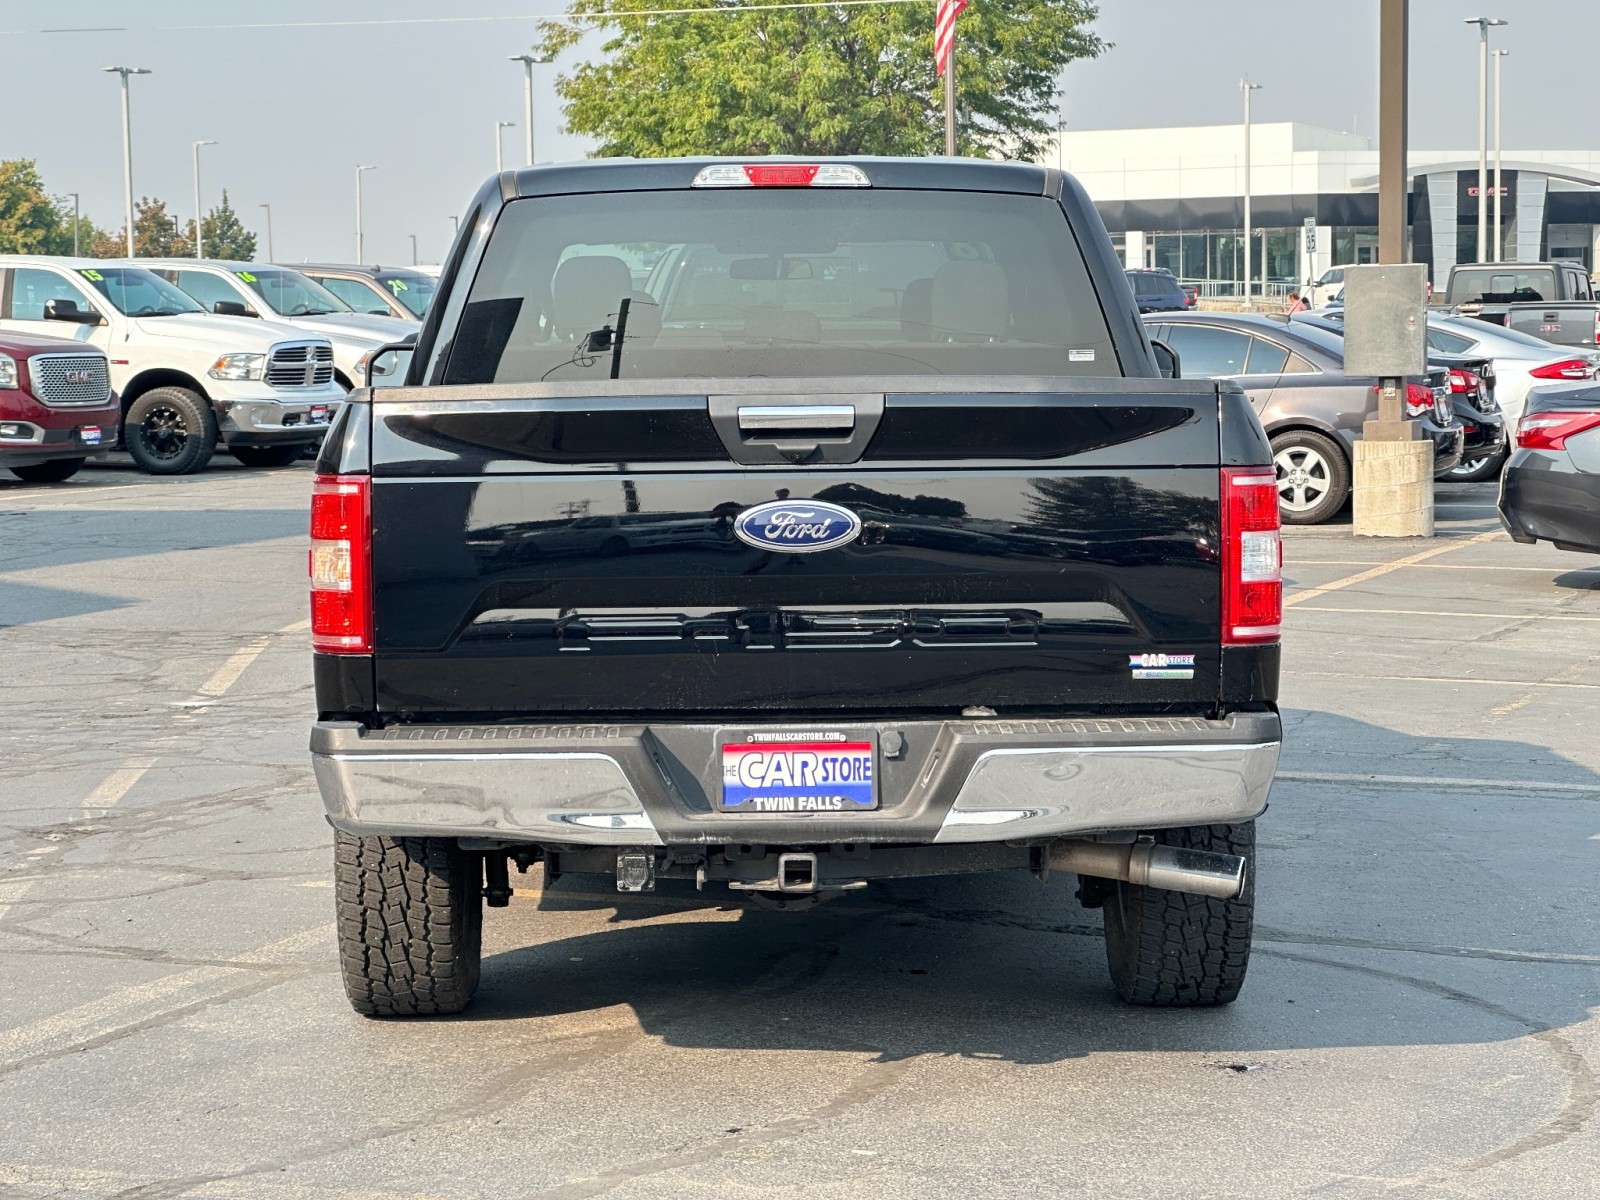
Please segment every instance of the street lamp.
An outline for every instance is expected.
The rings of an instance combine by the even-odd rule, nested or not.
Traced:
[[[1239,85],[1244,99],[1244,177],[1243,181],[1244,263],[1244,308],[1249,311],[1253,306],[1251,260],[1252,234],[1251,191],[1251,107],[1252,91],[1260,89],[1263,85],[1251,83],[1241,78]]]
[[[515,128],[515,122],[497,121],[495,125],[495,148],[496,174],[503,172],[502,131],[506,128]]]
[[[409,235],[412,247],[413,267],[419,264],[417,235],[413,233]]]
[[[1503,58],[1509,54],[1508,50],[1498,49],[1494,51],[1495,60],[1494,69],[1495,112],[1494,123],[1494,239],[1495,261],[1504,262],[1502,211],[1503,194],[1502,175],[1502,98],[1501,66]]]
[[[1487,261],[1488,248],[1487,165],[1487,136],[1489,28],[1508,25],[1507,21],[1498,18],[1476,17],[1465,19],[1464,23],[1478,25],[1480,32],[1478,125],[1478,223],[1477,262]]]
[[[266,211],[267,261],[272,262],[276,260],[273,246],[272,209],[271,203],[262,203],[258,205]]]
[[[202,146],[220,144],[214,140],[203,140],[193,142],[194,201],[195,205],[195,258],[204,259],[203,244],[200,169],[200,150]]]
[[[530,53],[508,57],[508,61],[523,63],[525,70],[524,105],[525,153],[528,167],[534,165],[533,98],[533,66],[549,64],[552,60],[548,57],[536,56]]]
[[[356,257],[355,261],[358,265],[363,263],[362,202],[362,173],[377,168],[372,165],[357,165],[356,170],[356,187],[355,192],[356,206],[355,241]]]
[[[80,198],[78,193],[70,193],[74,203],[73,208],[73,256],[77,257],[79,253],[80,205]]]
[[[107,73],[118,73],[121,78],[121,102],[122,106],[126,247],[129,258],[135,257],[133,214],[131,149],[131,125],[129,99],[129,77],[133,75],[145,75],[153,73],[145,68],[118,66],[102,69]]]

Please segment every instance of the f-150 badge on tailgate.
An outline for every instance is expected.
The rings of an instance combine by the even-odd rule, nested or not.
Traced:
[[[742,541],[757,548],[792,553],[809,553],[833,548],[854,540],[860,534],[861,522],[855,514],[839,506],[823,502],[782,500],[757,505],[741,513],[732,525],[735,535]]]

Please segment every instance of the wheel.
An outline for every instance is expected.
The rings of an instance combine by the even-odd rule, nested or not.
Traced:
[[[1350,494],[1350,467],[1344,453],[1332,439],[1314,432],[1296,430],[1273,436],[1271,445],[1278,481],[1281,519],[1288,524],[1316,524],[1328,520],[1344,506]]]
[[[217,437],[217,420],[205,398],[190,389],[175,386],[154,389],[135,400],[129,409],[124,422],[124,440],[128,451],[138,467],[149,473],[160,475],[190,474],[203,469],[214,453]]]
[[[280,468],[291,464],[300,459],[305,443],[294,443],[286,445],[248,446],[231,447],[229,451],[233,457],[243,465],[252,468]]]
[[[1478,482],[1497,478],[1509,455],[1497,451],[1489,455],[1465,460],[1440,477],[1447,482]]]
[[[462,851],[453,839],[362,837],[335,831],[335,899],[338,942],[345,989],[355,1011],[367,1016],[418,1016],[458,1013],[467,1006],[478,984],[481,958],[482,870],[480,857]]]
[[[1104,906],[1104,933],[1109,969],[1116,992],[1127,1003],[1145,1006],[1178,1007],[1220,1006],[1236,1000],[1245,977],[1250,953],[1254,895],[1254,821],[1231,825],[1196,826],[1154,832],[1157,843],[1243,856],[1246,861],[1245,887],[1239,898],[1226,900],[1117,882],[1107,885]]]
[[[64,481],[75,475],[85,463],[86,458],[75,458],[54,460],[38,464],[10,468],[11,472],[21,480],[33,483],[51,483]]]

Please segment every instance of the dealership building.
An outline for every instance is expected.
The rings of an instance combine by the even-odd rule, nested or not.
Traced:
[[[1062,166],[1083,183],[1129,267],[1164,267],[1181,279],[1203,284],[1203,294],[1238,295],[1243,275],[1244,129],[1242,125],[1147,129],[1068,131],[1051,140],[1041,162]],[[1256,123],[1251,125],[1251,222],[1257,239],[1251,272],[1258,284],[1265,275],[1269,292],[1280,294],[1336,265],[1376,261],[1378,152],[1369,137],[1294,123]],[[1572,259],[1595,270],[1600,239],[1600,151],[1523,151],[1503,151],[1501,208],[1503,257],[1510,260]],[[1411,150],[1409,158],[1409,243],[1412,259],[1429,265],[1431,279],[1440,284],[1455,263],[1477,261],[1478,180],[1476,151]],[[1490,154],[1489,257],[1493,254],[1494,176]]]

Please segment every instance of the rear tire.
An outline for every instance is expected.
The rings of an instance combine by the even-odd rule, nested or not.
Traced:
[[[335,831],[335,876],[337,931],[344,984],[353,1009],[370,1018],[453,1014],[465,1009],[479,983],[483,908],[481,858],[462,851],[453,839],[365,837]]]
[[[1478,482],[1497,478],[1510,455],[1502,452],[1497,452],[1480,459],[1465,460],[1442,477],[1443,481],[1465,483]]]
[[[1294,430],[1273,436],[1270,444],[1278,477],[1281,520],[1287,524],[1319,524],[1332,518],[1349,501],[1351,469],[1344,452],[1332,439],[1312,431]]]
[[[123,435],[127,451],[140,469],[155,475],[177,475],[199,472],[210,460],[216,447],[218,428],[216,416],[203,396],[190,389],[176,386],[153,389],[133,402],[125,416]]]
[[[285,467],[299,460],[305,447],[301,442],[287,445],[249,446],[230,447],[229,453],[245,467],[265,469]]]
[[[13,467],[9,469],[18,478],[29,483],[49,483],[62,482],[77,474],[87,459],[81,458],[61,459],[33,465]]]
[[[1248,967],[1253,919],[1255,858],[1255,827],[1252,821],[1238,824],[1201,826],[1158,831],[1153,834],[1156,843],[1244,856],[1246,863],[1245,887],[1238,899],[1224,900],[1119,882],[1109,884],[1104,904],[1104,934],[1110,973],[1119,998],[1132,1005],[1169,1007],[1203,1007],[1229,1004],[1239,995]]]

